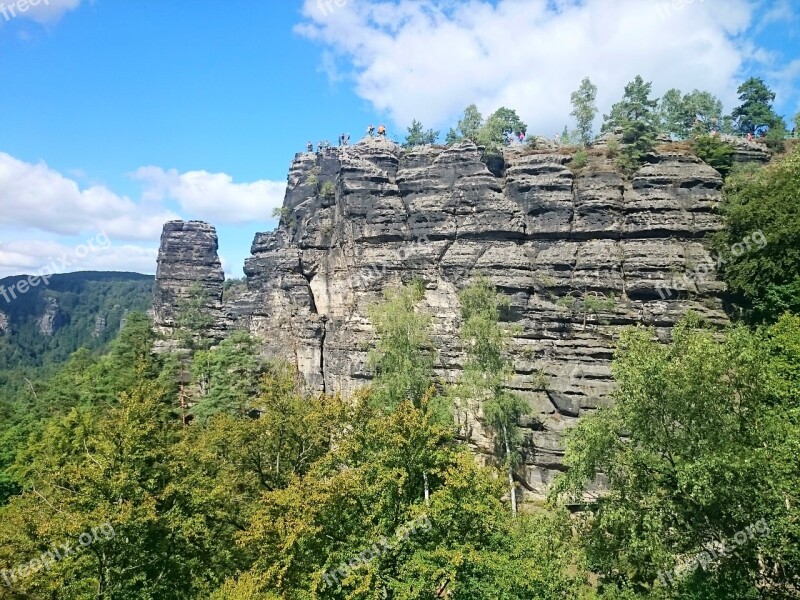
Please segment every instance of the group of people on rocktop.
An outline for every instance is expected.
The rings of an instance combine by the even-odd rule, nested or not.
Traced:
[[[339,136],[338,147],[345,148],[350,146],[350,133],[344,133]],[[330,143],[326,140],[318,141],[317,150],[318,152],[322,152],[331,147]],[[386,139],[386,128],[382,123],[377,129],[377,138]],[[367,129],[367,136],[374,139],[376,130],[372,123]],[[314,153],[314,145],[310,140],[306,147],[309,153]]]

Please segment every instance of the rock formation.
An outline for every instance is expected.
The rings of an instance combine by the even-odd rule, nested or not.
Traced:
[[[38,329],[41,334],[47,336],[51,336],[65,323],[65,319],[60,309],[58,301],[55,297],[47,296],[43,297],[44,305],[44,309],[42,314],[38,321]]]
[[[164,225],[157,262],[157,270],[152,311],[152,317],[159,331],[169,334],[175,329],[177,316],[182,303],[188,299],[194,288],[204,298],[206,311],[214,317],[218,325],[210,332],[213,338],[221,339],[224,335],[225,324],[222,318],[221,308],[224,274],[218,254],[218,241],[216,231],[210,224],[197,221],[171,221]]]
[[[656,154],[633,177],[624,179],[600,150],[593,152],[587,168],[571,170],[569,153],[557,149],[533,150],[518,146],[485,163],[477,146],[467,143],[448,148],[430,147],[407,151],[388,141],[366,140],[350,148],[296,155],[291,168],[281,224],[276,231],[256,234],[245,270],[249,290],[231,306],[220,306],[222,280],[213,229],[201,223],[167,223],[159,259],[154,312],[159,328],[174,326],[175,302],[197,280],[207,289],[219,329],[245,327],[263,341],[266,354],[285,357],[299,368],[310,390],[348,392],[369,382],[366,354],[374,339],[366,309],[390,286],[419,277],[426,284],[426,307],[434,316],[434,338],[438,350],[437,371],[445,380],[457,379],[464,358],[459,338],[459,292],[477,272],[485,274],[512,301],[506,320],[515,327],[511,347],[516,373],[508,385],[528,402],[530,410],[521,423],[526,432],[525,459],[517,474],[525,495],[539,498],[562,466],[563,434],[582,415],[610,401],[612,355],[621,327],[643,323],[666,339],[672,326],[690,309],[715,324],[727,321],[719,297],[724,285],[696,266],[709,264],[702,237],[719,228],[720,174],[695,157],[677,152]],[[462,415],[462,433],[479,454],[489,457],[492,446],[479,415]],[[692,273],[676,286],[675,274]]]

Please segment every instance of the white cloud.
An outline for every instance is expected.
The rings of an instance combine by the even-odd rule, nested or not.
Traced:
[[[201,219],[214,225],[239,224],[262,230],[273,225],[272,209],[282,205],[286,184],[264,180],[247,183],[234,183],[230,175],[203,171],[179,172],[152,166],[140,168],[131,176],[143,184],[142,196],[137,200],[118,195],[103,185],[93,184],[85,186],[42,163],[32,164],[0,151],[0,276],[37,272],[45,268],[59,272],[82,270],[127,270],[149,273],[155,272],[158,243],[165,222],[177,219]],[[180,207],[179,214],[162,205],[165,200],[175,200]],[[71,171],[73,177],[86,180],[87,176],[81,171]],[[231,265],[225,262],[226,273],[231,271]],[[95,248],[86,251],[92,239]]]
[[[103,186],[96,185],[83,189],[73,180],[50,168],[44,163],[32,164],[21,161],[0,151],[0,227],[36,230],[64,235],[76,235],[89,232],[106,231],[109,236],[129,240],[158,239],[163,223],[179,217],[173,212],[160,208],[156,211],[145,213],[138,204],[126,197],[119,196]]]
[[[4,21],[9,21],[14,18],[25,19],[29,19],[42,24],[51,24],[57,21],[67,12],[78,8],[83,0],[0,0],[0,16],[4,17]]]
[[[159,167],[150,166],[139,169],[131,176],[143,183],[143,199],[152,201],[175,200],[190,217],[202,219],[221,224],[242,224],[250,222],[263,222],[271,219],[273,209],[282,205],[286,189],[286,183],[266,180],[260,180],[249,183],[234,183],[230,175],[223,173],[210,173],[206,171],[192,171],[181,174],[175,169],[165,170]]]
[[[754,4],[745,0],[727,0],[722,7],[717,0],[690,0],[654,2],[635,0],[499,0],[494,4],[484,0],[361,0],[340,5],[326,0],[305,0],[303,11],[306,20],[295,28],[297,33],[316,42],[351,67],[357,93],[380,111],[387,111],[398,126],[406,126],[414,117],[433,127],[449,126],[468,103],[476,102],[484,114],[503,105],[516,109],[534,132],[553,134],[570,122],[570,94],[587,74],[599,86],[598,103],[602,113],[621,97],[625,84],[639,74],[653,82],[655,96],[674,86],[689,91],[694,88],[711,91],[732,107],[743,64],[755,51],[742,36],[754,19]]]
[[[87,235],[75,244],[69,244],[62,241],[40,238],[13,239],[0,244],[0,277],[23,274],[58,273],[91,270],[106,271],[110,270],[155,273],[157,253],[157,244],[147,246],[123,243],[100,232],[94,235]]]

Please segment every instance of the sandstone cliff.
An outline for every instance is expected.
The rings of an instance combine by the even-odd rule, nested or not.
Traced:
[[[249,291],[232,306],[221,304],[222,277],[213,229],[203,223],[167,223],[159,259],[154,313],[157,325],[167,331],[174,325],[176,299],[196,280],[206,287],[218,325],[215,334],[236,326],[248,329],[263,341],[266,354],[285,357],[298,366],[311,390],[348,392],[370,381],[365,356],[374,339],[366,311],[387,286],[420,277],[426,284],[426,307],[433,315],[439,374],[448,381],[457,378],[463,359],[459,338],[458,292],[479,271],[512,299],[506,319],[515,326],[512,347],[516,373],[509,385],[529,403],[530,411],[521,424],[526,430],[525,460],[517,475],[526,496],[539,497],[562,466],[563,434],[582,415],[610,401],[610,359],[621,327],[640,323],[654,327],[662,338],[690,308],[715,324],[726,321],[719,296],[724,287],[710,273],[684,280],[683,289],[671,289],[676,274],[692,272],[710,259],[701,239],[721,226],[716,212],[722,181],[718,173],[693,156],[678,152],[660,153],[630,178],[623,178],[611,162],[597,152],[584,169],[571,170],[571,156],[556,149],[534,151],[517,147],[485,164],[473,143],[405,151],[389,141],[366,140],[350,148],[294,157],[280,227],[274,232],[256,234],[245,270]],[[489,455],[491,447],[478,415],[459,415],[462,432],[478,453]]]

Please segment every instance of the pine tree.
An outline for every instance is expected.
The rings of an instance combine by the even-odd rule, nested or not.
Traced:
[[[407,128],[408,134],[403,145],[407,148],[412,148],[419,145],[434,144],[439,136],[440,132],[430,129],[425,131],[421,122],[413,119],[411,127]]]
[[[624,146],[619,161],[620,166],[627,172],[635,171],[641,164],[643,157],[653,149],[659,127],[656,109],[659,101],[650,98],[652,83],[643,81],[642,76],[638,76],[626,86],[624,95],[621,101],[613,105],[609,115],[604,115],[603,131],[621,131]]]
[[[775,94],[761,78],[751,77],[738,88],[739,100],[743,103],[734,109],[731,115],[735,122],[736,131],[743,134],[757,134],[762,128],[770,129],[783,124],[783,120],[773,109],[772,104],[775,98]]]

